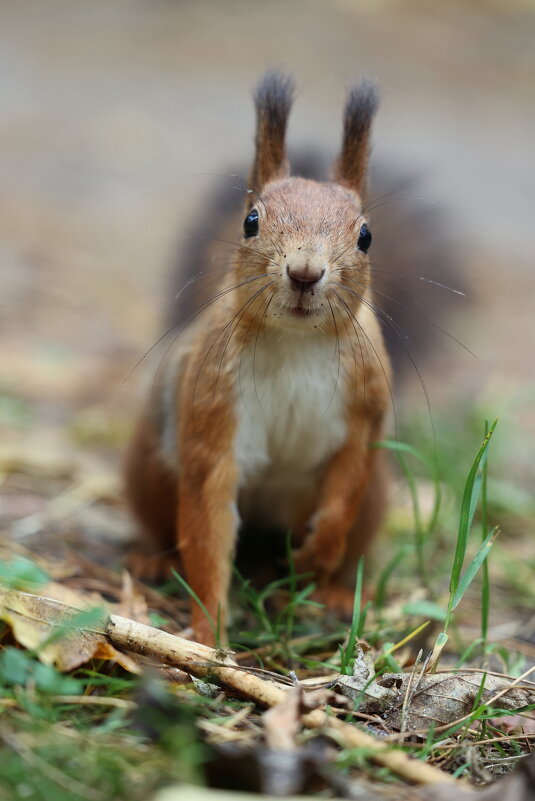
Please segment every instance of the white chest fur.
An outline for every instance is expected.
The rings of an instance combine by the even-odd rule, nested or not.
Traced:
[[[253,490],[261,485],[267,488],[304,486],[310,477],[342,444],[346,435],[346,424],[344,415],[345,383],[334,341],[324,335],[307,335],[273,332],[259,335],[255,349],[254,342],[244,348],[237,392],[237,406],[238,428],[236,444],[236,454],[242,491]]]

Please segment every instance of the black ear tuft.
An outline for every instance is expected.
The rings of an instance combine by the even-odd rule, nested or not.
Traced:
[[[287,169],[285,142],[286,126],[294,95],[294,83],[291,77],[277,71],[270,70],[264,74],[259,82],[254,95],[257,119],[256,138],[256,150],[255,159],[250,177],[252,188],[260,190],[265,183],[286,173]]]
[[[352,88],[349,93],[347,99],[344,114],[344,138],[351,141],[358,141],[367,136],[371,128],[371,124],[378,108],[379,102],[379,96],[376,84],[368,78],[364,78],[361,82]]]
[[[350,90],[347,99],[344,113],[342,146],[339,158],[335,165],[334,176],[335,180],[352,188],[361,193],[365,190],[365,186],[370,147],[370,135],[372,122],[378,107],[379,101],[378,91],[374,82],[366,78]]]
[[[286,124],[293,100],[294,92],[294,81],[290,76],[275,70],[268,70],[261,78],[256,88],[254,97],[257,114],[266,116],[270,121],[274,129],[281,128],[285,131]]]

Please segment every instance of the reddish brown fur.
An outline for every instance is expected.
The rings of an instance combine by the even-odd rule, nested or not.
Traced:
[[[365,195],[367,172],[370,148],[370,134],[371,126],[378,104],[378,100],[376,88],[371,82],[364,80],[350,91],[344,113],[344,123],[342,147],[339,158],[334,168],[334,180],[358,192],[362,199]]]
[[[126,454],[125,465],[125,478],[126,490],[132,509],[138,520],[145,535],[139,547],[132,550],[129,556],[129,565],[133,572],[150,579],[156,579],[170,572],[170,566],[177,567],[175,542],[176,520],[176,472],[162,459],[158,437],[153,424],[147,415],[138,424]]]
[[[250,175],[250,182],[251,186],[258,189],[263,186],[269,181],[286,173],[288,166],[286,157],[285,138],[287,121],[293,98],[293,83],[291,79],[274,72],[268,72],[260,82],[255,93],[255,101],[257,121],[255,143],[255,158]],[[248,205],[254,203],[253,197]]]
[[[364,185],[371,115],[369,103],[364,109],[366,119],[355,119],[355,93],[351,94],[346,113],[345,136],[336,172],[339,183],[323,184],[285,176],[284,134],[291,95],[290,84],[279,77],[266,78],[257,96],[257,150],[253,172],[262,195],[252,200],[260,219],[260,234],[241,241],[232,273],[222,282],[223,297],[206,310],[190,334],[188,349],[169,374],[173,403],[163,404],[163,421],[150,412],[141,423],[128,453],[127,488],[132,508],[158,547],[167,546],[170,525],[176,528],[176,540],[188,582],[223,632],[226,624],[228,590],[238,529],[237,506],[241,479],[236,450],[241,370],[244,353],[262,336],[298,330],[306,337],[320,336],[335,346],[344,401],[345,442],[315,469],[310,492],[291,498],[297,569],[315,572],[327,603],[346,607],[356,562],[377,527],[384,504],[384,472],[370,443],[380,438],[389,396],[389,366],[377,320],[368,307],[370,274],[367,256],[355,246],[363,222],[358,189]],[[193,604],[192,624],[197,638],[213,643],[214,632],[199,606]],[[322,276],[311,292],[292,282],[290,266],[307,276],[312,269]],[[173,458],[164,453],[170,430],[174,431]]]

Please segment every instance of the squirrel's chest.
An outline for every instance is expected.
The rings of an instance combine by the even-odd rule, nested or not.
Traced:
[[[237,426],[236,453],[241,488],[262,482],[297,484],[304,481],[334,453],[339,449],[346,437],[345,400],[347,396],[344,375],[340,366],[336,343],[323,337],[266,335],[260,334],[255,349],[254,344],[244,350],[236,393]]]

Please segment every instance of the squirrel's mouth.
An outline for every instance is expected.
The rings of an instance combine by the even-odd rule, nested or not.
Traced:
[[[288,318],[308,319],[312,318],[314,319],[323,314],[323,304],[319,302],[307,302],[308,298],[294,298],[292,302],[284,304],[284,310]]]
[[[296,306],[292,307],[291,306],[289,310],[292,315],[298,317],[306,317],[312,314],[314,310],[310,308],[305,307],[299,304]]]
[[[305,306],[298,302],[295,306],[291,306],[287,307],[288,312],[291,316],[301,318],[305,318],[317,315],[321,310],[320,305],[310,306]]]

